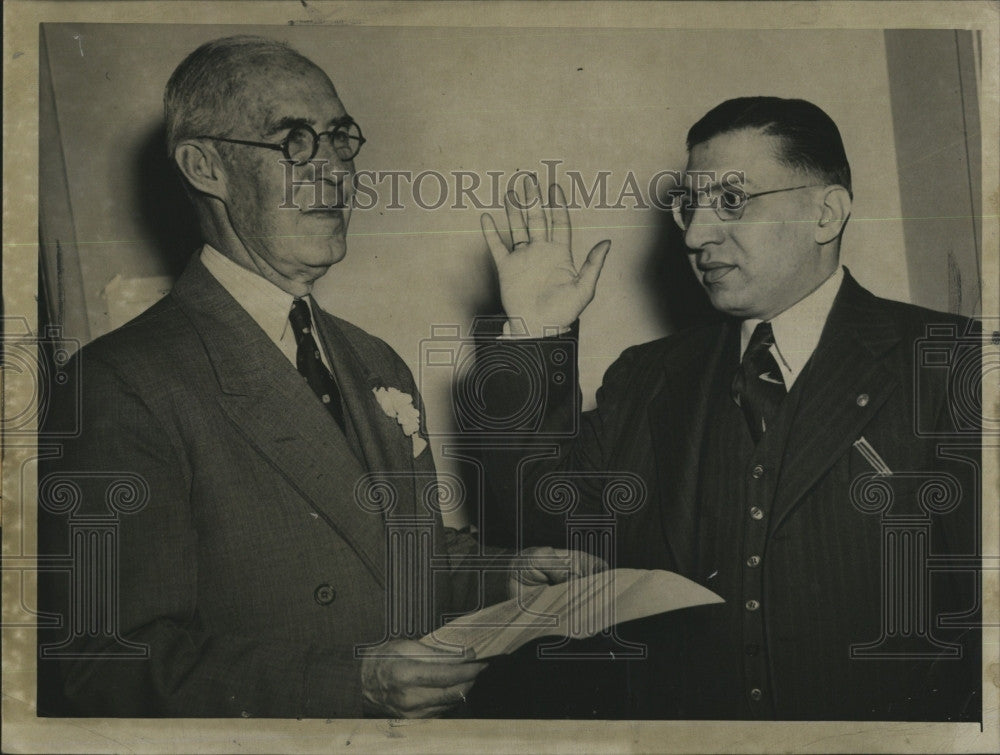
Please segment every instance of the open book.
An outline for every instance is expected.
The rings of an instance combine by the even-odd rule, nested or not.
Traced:
[[[550,635],[580,639],[592,636],[613,625],[659,613],[700,605],[724,602],[715,593],[675,573],[659,570],[616,569],[569,580],[561,584],[521,587],[520,596],[457,618],[420,640],[429,646],[459,650],[466,648],[474,649],[477,660],[510,653],[532,640]]]

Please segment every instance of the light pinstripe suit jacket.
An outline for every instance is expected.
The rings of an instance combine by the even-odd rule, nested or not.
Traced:
[[[74,516],[106,513],[104,481],[91,473],[123,472],[141,476],[151,496],[140,512],[119,516],[117,627],[121,639],[149,647],[149,659],[75,658],[40,668],[40,703],[59,685],[70,706],[64,711],[56,699],[52,712],[79,715],[122,715],[345,717],[363,713],[356,645],[379,642],[386,634],[386,531],[382,516],[357,505],[355,485],[369,472],[386,473],[398,501],[389,516],[430,516],[419,499],[435,472],[430,449],[413,458],[411,441],[375,402],[373,387],[395,387],[420,401],[411,373],[389,345],[342,320],[318,310],[316,326],[332,362],[347,408],[350,438],[345,438],[298,372],[197,259],[192,260],[170,294],[131,323],[85,347],[79,356],[82,392],[82,434],[41,474],[64,475],[80,484],[83,501]],[[457,607],[458,594],[476,604],[478,584],[456,578],[437,580],[438,606]],[[43,553],[67,550],[66,517],[42,517]],[[445,529],[434,515],[436,550],[464,554],[476,549],[471,539]],[[66,580],[54,577],[41,596],[62,613],[69,612]],[[93,655],[117,643],[110,637],[77,637],[71,647]],[[66,626],[48,638],[57,643]]]

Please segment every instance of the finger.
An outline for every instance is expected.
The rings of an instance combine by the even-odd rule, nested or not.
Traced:
[[[567,571],[563,569],[561,578],[553,580],[551,576],[552,572],[537,568],[533,568],[528,570],[518,570],[514,572],[513,579],[514,583],[522,585],[526,587],[533,587],[539,585],[557,583],[565,580]]]
[[[584,576],[603,571],[608,568],[607,563],[601,558],[586,551],[557,549],[556,553],[567,558],[570,564],[569,568],[571,575]]]
[[[544,584],[553,585],[560,584],[567,581],[573,574],[568,568],[558,569],[543,570],[538,574],[543,578],[538,580],[537,584]]]
[[[481,217],[481,228],[494,262],[498,269],[509,253],[502,239],[490,214],[484,213]]]
[[[474,648],[470,646],[458,646],[452,643],[439,640],[434,632],[419,641],[423,653],[403,653],[411,656],[416,660],[435,662],[467,662],[475,660],[476,656]],[[426,653],[428,649],[432,650],[433,654]]]
[[[605,560],[599,557],[589,553],[581,551],[576,551],[574,558],[574,572],[582,576],[585,576],[602,572],[608,570],[609,566]]]
[[[532,547],[522,552],[522,556],[528,556],[530,560],[530,569],[522,573],[526,584],[555,584],[566,580],[569,574],[571,550],[559,549],[545,546],[546,547]]]
[[[571,577],[580,578],[589,577],[604,572],[607,568],[606,562],[587,553],[577,552],[572,559],[572,565],[570,571]]]
[[[558,184],[554,183],[549,186],[549,201],[551,220],[550,234],[552,242],[571,248],[571,229],[568,208],[563,190]]]
[[[556,552],[566,558],[568,566],[562,573],[565,579],[584,576],[589,573],[587,558],[589,554],[575,550],[566,550],[560,549]]]
[[[552,585],[562,583],[568,580],[574,573],[572,564],[567,557],[563,565],[538,565],[533,570],[528,573],[524,582],[531,585],[548,584]]]
[[[596,288],[597,281],[602,269],[607,255],[611,246],[611,240],[605,240],[600,242],[591,249],[584,263],[581,267],[579,272],[578,279],[579,284],[592,295]]]
[[[547,240],[548,232],[544,208],[537,179],[534,175],[525,176],[523,184],[525,201],[527,208],[527,228],[529,240]]]
[[[390,701],[393,707],[402,712],[408,717],[426,717],[433,716],[467,701],[467,696],[473,685],[469,683],[446,688],[426,687],[414,687],[402,690]]]
[[[451,709],[454,705],[447,705],[428,708],[424,708],[413,711],[398,711],[398,717],[419,719],[434,718],[442,715]]]
[[[456,663],[474,660],[476,656],[473,648],[469,647],[460,648],[453,645],[443,645],[429,644],[423,640],[398,639],[390,642],[391,650],[388,657],[403,657],[414,660],[428,660],[433,662]]]
[[[511,234],[512,244],[511,249],[513,250],[520,243],[526,243],[530,240],[525,224],[522,208],[524,204],[513,191],[508,191],[504,198],[504,203]]]
[[[394,680],[396,686],[405,687],[417,686],[422,687],[444,688],[473,681],[479,673],[487,667],[487,663],[442,663],[430,660],[409,659],[400,662],[395,669]]]

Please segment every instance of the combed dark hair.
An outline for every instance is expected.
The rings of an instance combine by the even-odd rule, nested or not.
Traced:
[[[262,37],[247,35],[239,35],[209,41],[188,55],[176,68],[168,81],[164,94],[164,111],[166,126],[166,139],[168,154],[172,156],[177,144],[183,139],[206,134],[225,136],[236,126],[243,115],[243,93],[261,64],[281,66],[314,64],[285,43]]]
[[[711,110],[690,128],[687,137],[688,150],[718,135],[748,129],[759,129],[761,133],[778,137],[782,145],[782,151],[777,157],[784,165],[809,173],[827,183],[841,185],[852,195],[851,172],[838,128],[831,118],[821,109],[808,101],[765,96],[755,96],[727,100]]]

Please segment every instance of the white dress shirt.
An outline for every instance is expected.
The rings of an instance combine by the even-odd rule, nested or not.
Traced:
[[[288,318],[294,297],[260,275],[239,265],[206,243],[201,252],[201,261],[213,276],[262,329],[293,365],[297,367],[297,344]],[[324,365],[330,370],[331,366],[320,338],[315,337]],[[305,300],[310,309],[310,314],[315,324],[315,312],[310,296],[305,296]]]
[[[788,392],[814,352],[843,279],[843,268],[839,265],[837,270],[812,293],[770,320],[776,342],[769,348],[781,371]],[[762,321],[758,319],[747,319],[741,324],[741,358],[757,325]]]

